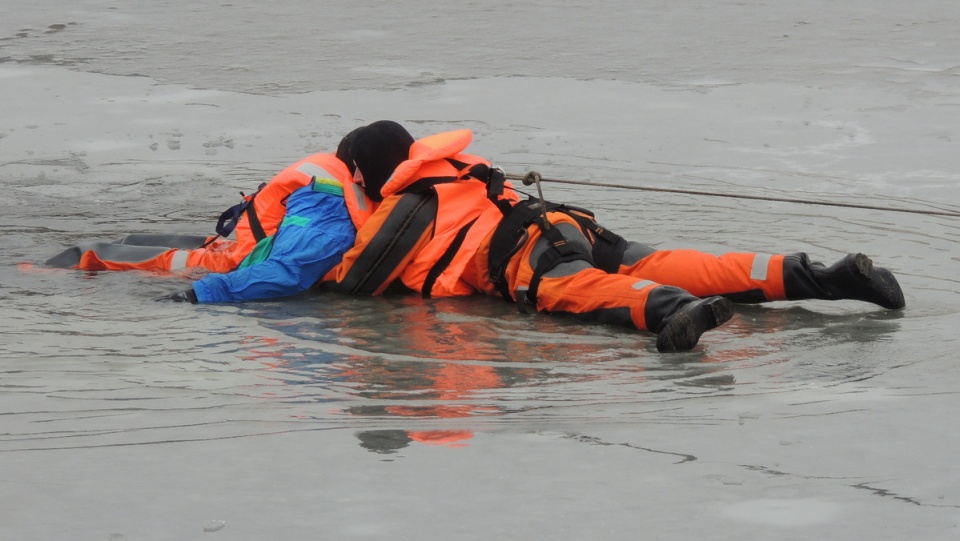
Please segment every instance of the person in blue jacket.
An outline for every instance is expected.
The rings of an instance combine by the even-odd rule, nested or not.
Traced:
[[[343,187],[316,180],[292,193],[287,202],[287,213],[277,233],[248,256],[237,270],[224,274],[210,274],[193,283],[192,292],[196,300],[190,298],[190,290],[184,292],[185,300],[202,303],[222,303],[269,299],[296,295],[308,289],[341,261],[343,255],[354,243],[356,231],[343,200]]]
[[[226,303],[272,299],[296,295],[309,289],[341,261],[343,254],[354,245],[356,229],[344,199],[344,187],[339,180],[315,177],[308,185],[291,193],[286,202],[286,213],[276,233],[262,240],[242,262],[238,268],[228,273],[210,274],[194,282],[191,288],[159,299],[197,303]],[[362,126],[344,137],[337,149],[336,156],[353,174],[356,167],[349,148]],[[382,129],[384,124],[396,124],[388,121],[376,123]]]

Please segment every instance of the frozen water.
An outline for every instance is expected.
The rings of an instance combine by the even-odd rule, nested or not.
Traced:
[[[153,298],[183,287],[188,277],[54,271],[30,266],[81,240],[118,238],[129,232],[207,234],[221,211],[287,164],[313,151],[330,150],[350,128],[382,118],[399,119],[417,136],[464,126],[475,131],[472,149],[517,174],[533,168],[550,178],[960,212],[959,4],[940,2],[737,2],[313,3],[309,2],[123,3],[5,0],[0,31],[0,232],[6,257],[0,266],[1,539],[488,539],[955,539],[960,494],[955,463],[960,437],[956,419],[960,224],[957,218],[545,183],[548,198],[586,205],[619,234],[654,245],[720,251],[806,252],[827,262],[860,250],[899,275],[909,307],[895,314],[853,302],[780,303],[745,307],[690,354],[659,356],[649,335],[523,314],[495,299],[454,299],[309,297],[285,302],[199,307],[157,303]]]

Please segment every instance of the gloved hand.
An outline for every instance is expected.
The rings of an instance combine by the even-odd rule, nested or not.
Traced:
[[[176,292],[172,294],[155,299],[155,300],[160,301],[187,302],[194,304],[198,304],[198,299],[193,289],[193,288],[182,291]]]

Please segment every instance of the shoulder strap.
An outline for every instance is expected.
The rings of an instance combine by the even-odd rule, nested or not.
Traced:
[[[459,250],[471,227],[477,222],[476,218],[460,229],[450,245],[429,271],[421,289],[423,299],[429,299],[434,285],[436,281],[443,272],[450,264]]]
[[[256,215],[255,209],[253,205],[255,197],[268,184],[264,182],[259,185],[257,192],[248,197],[241,191],[241,195],[245,198],[242,202],[227,209],[220,216],[215,227],[216,233],[222,237],[226,237],[231,234],[246,211],[250,217],[251,229],[255,237],[258,242],[267,236],[266,235]]]
[[[542,217],[544,213],[543,207],[545,203],[547,211],[563,210],[565,206],[549,202],[542,203],[538,198],[531,197],[519,202],[510,208],[498,225],[491,238],[488,262],[491,281],[505,299],[511,300],[512,296],[506,283],[505,272],[510,259],[523,247],[526,242],[528,235],[526,230],[532,224],[542,222]]]
[[[541,231],[543,236],[550,244],[550,248],[543,252],[537,260],[531,281],[525,294],[525,299],[520,298],[516,299],[522,310],[524,302],[531,303],[535,308],[538,289],[543,275],[562,263],[579,260],[587,261],[593,264],[591,255],[577,249],[575,245],[568,243],[561,232],[554,226],[546,225],[542,217],[537,217],[536,222]]]
[[[255,239],[258,242],[267,237],[266,233],[260,221],[255,208],[254,201],[256,194],[253,194],[246,209],[251,229]]]
[[[505,192],[506,174],[500,167],[493,167],[484,163],[471,165],[463,174],[463,178],[471,178],[479,180],[485,183],[487,187],[487,198],[498,207],[505,216],[511,212],[514,206],[510,201],[499,199]],[[465,167],[470,164],[462,164]]]
[[[247,209],[250,203],[250,200],[245,200],[240,203],[229,208],[222,213],[219,218],[215,227],[215,231],[219,236],[226,237],[232,233],[239,221],[241,216]]]
[[[372,295],[386,287],[391,279],[397,275],[396,270],[409,259],[410,253],[434,222],[439,202],[434,191],[430,190],[423,193],[409,193],[401,196],[371,240],[364,248],[342,279],[327,287],[336,291],[365,295]]]

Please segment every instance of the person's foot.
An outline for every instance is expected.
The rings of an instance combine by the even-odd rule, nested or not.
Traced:
[[[893,273],[886,269],[874,265],[871,259],[862,253],[850,254],[828,268],[820,263],[812,263],[805,253],[786,255],[784,259],[784,284],[787,300],[817,299],[834,300],[850,299],[873,303],[888,309],[902,309],[905,305],[904,295],[898,282]]]
[[[874,266],[872,260],[862,253],[848,255],[842,262],[852,269],[854,273],[859,280],[850,285],[849,298],[870,302],[889,309],[901,309],[905,307],[905,299],[898,282],[892,273],[886,269]]]
[[[717,327],[730,319],[733,315],[733,306],[730,300],[716,296],[690,303],[670,318],[657,336],[657,348],[659,352],[675,352],[688,351],[697,345],[700,337],[706,331]]]

